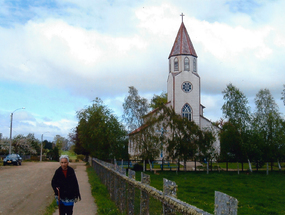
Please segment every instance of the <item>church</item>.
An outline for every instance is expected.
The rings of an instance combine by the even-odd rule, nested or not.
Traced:
[[[216,141],[214,145],[216,152],[219,153],[220,151],[220,144],[218,136],[219,128],[213,125],[212,122],[203,115],[203,109],[205,108],[201,103],[201,82],[198,70],[198,57],[195,50],[187,31],[183,21],[183,13],[182,16],[182,21],[172,48],[168,58],[169,62],[169,69],[167,83],[167,106],[171,106],[175,110],[176,114],[178,114],[189,119],[190,121],[194,121],[201,129],[212,129],[214,132],[216,137]],[[131,157],[135,157],[136,153],[133,146],[134,143],[130,140],[128,150]],[[135,135],[140,132],[140,128],[139,128],[129,134],[129,136]],[[161,152],[161,158],[163,155]]]

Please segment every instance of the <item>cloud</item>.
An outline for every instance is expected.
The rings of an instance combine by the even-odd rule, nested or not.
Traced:
[[[12,10],[11,4],[0,2],[0,65],[1,83],[14,83],[1,88],[5,102],[1,109],[7,120],[1,123],[9,126],[9,113],[13,108],[26,103],[30,107],[26,110],[31,116],[26,119],[24,128],[39,134],[48,129],[63,134],[76,125],[75,113],[97,97],[101,98],[119,117],[122,113],[122,103],[128,91],[128,86],[135,86],[141,95],[150,99],[153,94],[159,94],[166,89],[168,70],[168,57],[181,22],[180,12],[185,13],[184,22],[198,55],[198,72],[201,78],[202,104],[206,106],[205,116],[215,120],[221,118],[222,92],[231,82],[252,100],[259,89],[268,88],[279,102],[285,78],[283,73],[284,63],[285,30],[281,21],[284,17],[283,9],[285,5],[284,1],[207,1],[169,1],[80,1],[70,0],[66,1],[52,1],[50,5],[40,2]],[[280,108],[285,108],[281,103]]]

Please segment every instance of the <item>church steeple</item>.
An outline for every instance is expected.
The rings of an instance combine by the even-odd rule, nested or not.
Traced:
[[[173,56],[184,55],[191,55],[195,57],[197,57],[195,50],[190,38],[183,22],[182,20],[182,22],[175,40],[174,44],[170,53],[169,58]],[[182,17],[183,19],[183,16]]]

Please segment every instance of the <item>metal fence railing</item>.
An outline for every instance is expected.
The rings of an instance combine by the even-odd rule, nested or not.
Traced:
[[[110,194],[111,200],[115,202],[120,211],[127,214],[132,215],[138,214],[143,215],[151,214],[150,204],[149,198],[155,199],[160,202],[162,214],[169,215],[179,214],[188,215],[186,214],[196,215],[200,214],[205,215],[210,215],[210,213],[203,211],[203,210],[177,199],[177,186],[175,182],[167,179],[163,179],[163,191],[158,190],[150,185],[150,176],[141,171],[141,181],[135,181],[135,171],[128,169],[128,177],[126,174],[126,169],[122,166],[118,166],[115,161],[114,164],[109,163],[93,158],[92,161],[92,165],[96,173],[99,177],[101,181],[107,188]],[[218,215],[224,214],[233,215],[237,215],[238,201],[234,198],[223,193],[215,191],[215,214]],[[139,196],[139,203],[140,204],[135,204],[135,199]],[[139,195],[135,191],[139,190]],[[135,208],[139,206],[139,210]]]
[[[117,166],[122,166],[127,169],[131,168],[131,169],[135,167],[135,165],[140,165],[142,170],[149,171],[188,171],[186,172],[193,171],[205,171],[209,172],[216,171],[229,171],[234,172],[232,171],[240,172],[267,171],[285,171],[285,162],[281,162],[277,161],[273,162],[255,162],[245,161],[241,162],[227,161],[221,161],[213,160],[205,161],[189,160],[185,162],[177,160],[168,160],[163,159],[159,160],[145,161],[141,160],[132,160],[116,161]],[[114,161],[109,161],[112,163]]]

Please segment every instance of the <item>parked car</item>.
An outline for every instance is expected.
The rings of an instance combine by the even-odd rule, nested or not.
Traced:
[[[10,154],[6,156],[7,157],[3,159],[3,164],[4,166],[7,165],[11,164],[16,165],[21,165],[22,161],[22,159],[20,155],[16,154]]]

